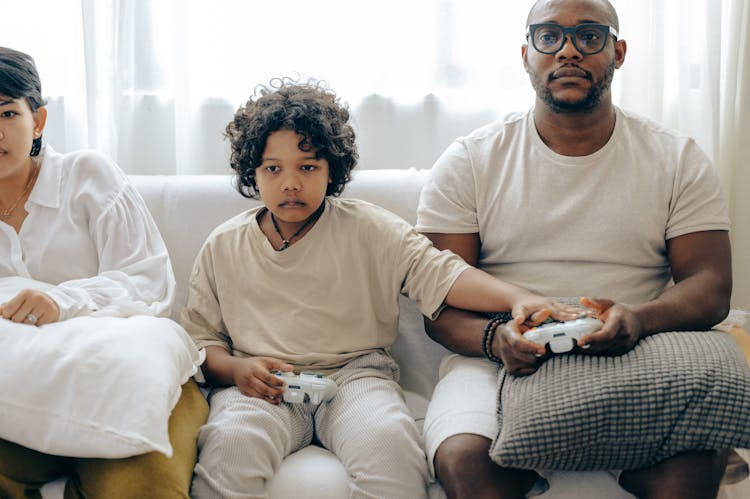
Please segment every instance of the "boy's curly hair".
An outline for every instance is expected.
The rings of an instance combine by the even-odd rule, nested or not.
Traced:
[[[259,195],[255,177],[255,170],[260,165],[268,136],[273,132],[281,130],[292,130],[305,137],[299,145],[302,150],[317,149],[316,158],[327,160],[331,179],[325,195],[337,196],[342,192],[359,157],[355,142],[355,133],[349,122],[349,112],[345,105],[340,103],[334,92],[324,87],[323,83],[312,80],[305,83],[298,83],[288,77],[270,80],[269,85],[260,85],[246,103],[239,108],[225,130],[225,137],[229,139],[231,146],[230,166],[237,174],[237,188],[242,196],[258,199]]]

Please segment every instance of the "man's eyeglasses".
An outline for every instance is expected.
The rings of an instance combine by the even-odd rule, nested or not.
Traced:
[[[616,40],[618,36],[616,29],[611,26],[592,23],[586,23],[571,27],[564,27],[554,23],[530,24],[526,36],[536,51],[549,55],[558,53],[563,47],[567,39],[567,35],[571,34],[572,43],[579,52],[584,55],[592,55],[600,52],[605,48],[607,40],[610,33]]]

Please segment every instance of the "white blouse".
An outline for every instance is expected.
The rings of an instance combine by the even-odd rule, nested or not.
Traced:
[[[81,151],[58,155],[47,144],[36,183],[25,205],[28,214],[18,234],[10,225],[0,222],[0,277],[18,276],[54,284],[55,288],[46,293],[60,306],[60,320],[82,315],[125,316],[140,314],[168,316],[174,299],[175,281],[167,249],[143,200],[119,167],[103,155],[92,151]]]

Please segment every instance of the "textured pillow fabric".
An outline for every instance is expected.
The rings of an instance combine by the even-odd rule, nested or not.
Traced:
[[[163,318],[135,316],[129,318],[81,317],[37,327],[0,320],[0,438],[52,455],[79,457],[121,458],[157,450],[171,458],[172,450],[168,436],[168,419],[181,394],[181,387],[196,371],[200,361],[199,355],[187,333],[176,322]]]
[[[499,373],[498,434],[491,447],[490,455],[498,465],[530,469],[582,470],[631,469],[649,466],[683,451],[727,448],[750,447],[750,368],[733,338],[721,331],[660,333],[643,339],[629,353],[614,357],[571,354],[555,356],[547,360],[535,374],[525,377],[511,376],[502,367]]]

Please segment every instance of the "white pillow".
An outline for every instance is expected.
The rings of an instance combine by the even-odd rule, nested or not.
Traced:
[[[0,318],[0,438],[52,455],[79,457],[120,458],[156,450],[171,458],[172,450],[168,436],[168,419],[181,394],[181,387],[196,371],[201,359],[191,339],[181,326],[169,319],[142,316],[127,318],[81,317],[37,327],[16,323]],[[18,291],[18,286],[42,289],[50,285],[17,278],[0,278],[0,304]]]

